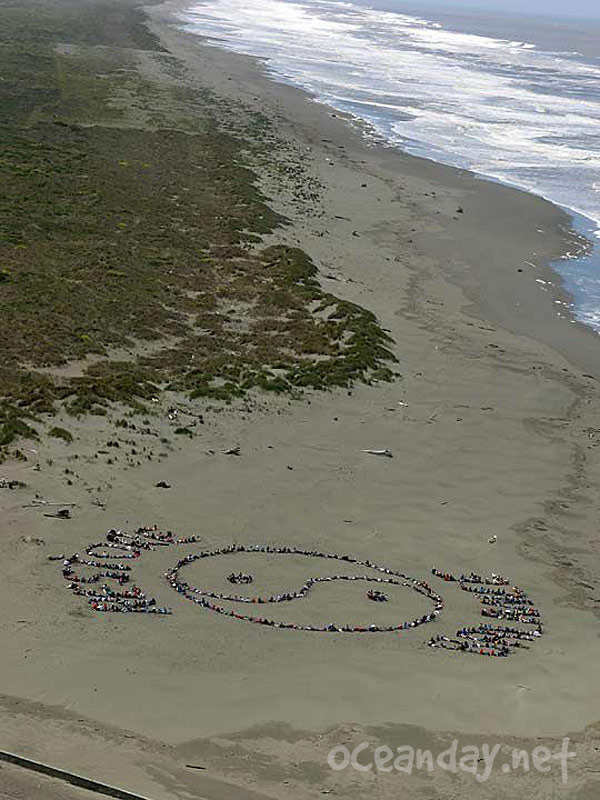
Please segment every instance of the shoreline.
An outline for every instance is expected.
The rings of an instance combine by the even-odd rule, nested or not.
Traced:
[[[565,213],[540,198],[425,159],[366,144],[360,132],[300,91],[270,80],[252,58],[229,53],[173,28],[172,13],[183,4],[170,2],[145,9],[165,51],[127,49],[127,67],[150,85],[143,114],[128,123],[142,131],[156,110],[193,145],[197,128],[184,128],[191,113],[217,102],[224,131],[249,130],[247,159],[268,205],[287,220],[257,246],[279,243],[300,246],[315,260],[323,290],[370,310],[393,339],[399,379],[325,392],[307,391],[301,400],[281,395],[207,409],[173,393],[151,409],[148,438],[133,442],[156,453],[131,470],[124,462],[135,433],[114,427],[118,406],[106,417],[56,418],[74,434],[71,445],[53,438],[23,444],[31,461],[5,465],[6,476],[28,484],[6,495],[5,531],[0,544],[5,647],[0,746],[10,751],[160,800],[191,797],[310,800],[324,792],[384,800],[398,793],[398,776],[335,773],[327,767],[327,752],[341,742],[422,745],[440,753],[456,735],[466,744],[494,741],[529,749],[569,734],[579,757],[573,767],[574,790],[587,785],[600,742],[597,706],[598,617],[597,510],[600,505],[600,400],[597,383],[586,373],[598,363],[596,334],[584,326],[555,318],[553,293],[540,291],[536,277],[559,284],[547,261],[575,240]],[[429,581],[447,602],[441,617],[423,632],[346,636],[275,630],[207,612],[175,594],[164,578],[179,556],[234,543],[293,546],[365,558]],[[174,615],[97,614],[66,589],[55,554],[81,552],[108,529],[155,523],[180,535],[200,537],[185,550],[158,549],[135,562],[134,582]],[[432,567],[453,572],[501,573],[530,594],[548,626],[542,640],[506,659],[446,652],[428,647],[425,640],[482,619],[471,598],[431,574]],[[320,588],[289,610],[289,622],[362,621],[364,594]],[[480,791],[472,777],[437,774],[403,776],[401,790],[448,799]],[[226,571],[252,572],[269,593],[301,585],[307,577],[296,563],[274,572],[240,559]],[[231,589],[217,558],[208,574],[186,571],[193,585]],[[74,502],[72,521],[48,518],[31,498]],[[487,791],[514,800],[523,796],[525,783],[492,777]],[[259,163],[250,136],[263,120],[274,145],[267,159]],[[537,797],[552,797],[554,783],[534,773],[526,787]],[[190,438],[175,435],[177,426],[194,425],[201,411],[205,417]],[[78,46],[68,58],[92,58],[95,49]],[[405,620],[406,606],[381,604]],[[388,447],[393,457],[379,458],[367,452]],[[526,266],[534,249],[540,266]],[[115,106],[130,99],[116,92]]]
[[[535,215],[539,224],[545,226],[548,240],[542,244],[532,224],[528,231],[534,268],[520,255],[503,252],[493,269],[480,268],[476,260],[484,256],[481,247],[465,247],[461,253],[453,253],[453,259],[467,262],[468,276],[461,267],[458,274],[450,268],[447,275],[464,293],[473,317],[497,324],[514,333],[527,336],[548,345],[584,372],[595,374],[600,363],[600,340],[597,331],[578,319],[569,305],[576,299],[565,287],[565,278],[554,265],[571,252],[594,247],[594,243],[576,229],[572,212],[539,195],[478,173],[412,154],[386,142],[368,139],[369,124],[350,114],[346,114],[319,100],[309,92],[269,72],[267,60],[233,51],[206,37],[183,29],[185,23],[177,15],[191,6],[187,0],[168,1],[150,8],[150,15],[176,27],[180,35],[216,52],[214,58],[224,65],[239,64],[241,70],[250,69],[261,85],[272,84],[279,89],[278,101],[288,105],[313,107],[314,113],[306,112],[300,126],[306,128],[320,117],[322,125],[331,125],[331,139],[353,149],[357,161],[362,150],[372,156],[384,174],[422,175],[444,186],[470,191],[472,181],[481,182],[486,185],[488,206],[479,216],[477,224],[488,234],[490,228],[497,228],[496,218],[504,205],[517,208],[527,216]],[[511,226],[522,228],[518,215],[512,214],[505,235],[512,235]],[[536,279],[544,280],[548,297],[540,297],[542,291]],[[434,250],[426,256],[443,257],[443,246]],[[570,321],[569,325],[556,317],[559,303],[561,312]],[[512,276],[505,262],[511,260],[515,263]],[[251,105],[250,90],[243,93],[245,102]],[[338,155],[334,146],[329,149],[329,155]],[[503,236],[497,231],[496,239],[503,242]]]

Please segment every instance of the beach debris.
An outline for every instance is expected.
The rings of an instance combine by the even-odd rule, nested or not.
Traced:
[[[60,508],[56,512],[52,514],[48,513],[44,514],[45,517],[51,518],[62,519],[66,520],[71,518],[71,513],[69,508]]]
[[[32,544],[37,546],[41,546],[45,545],[45,540],[28,535],[20,537],[20,540],[25,543]]]
[[[186,768],[202,770],[205,770],[206,768],[205,766],[190,764],[185,764]]]
[[[492,544],[496,543],[498,538],[497,535],[493,535],[488,539],[488,543]]]
[[[24,508],[31,507],[36,507],[40,506],[72,508],[76,506],[76,503],[64,502],[55,502],[47,501],[41,498],[37,497],[23,506]]]
[[[223,451],[224,455],[229,455],[240,456],[241,454],[241,447],[239,446],[234,446]]]
[[[381,456],[391,458],[393,458],[393,453],[388,447],[383,449],[363,449],[361,452],[377,456]]]
[[[353,230],[352,233],[353,236],[360,238],[362,236],[355,230]]]
[[[169,489],[171,488],[171,485],[166,482],[167,481],[162,480],[155,484],[156,488]]]
[[[456,212],[457,213],[463,214],[464,212],[464,211],[463,207],[459,207]]]

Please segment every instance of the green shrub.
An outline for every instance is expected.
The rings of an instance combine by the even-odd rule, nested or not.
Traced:
[[[68,444],[73,443],[73,437],[71,433],[67,430],[61,427],[56,426],[51,428],[48,432],[48,436],[54,438],[61,439]]]

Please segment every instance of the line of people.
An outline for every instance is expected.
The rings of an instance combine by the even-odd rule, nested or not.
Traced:
[[[344,555],[286,546],[281,547],[258,545],[234,545],[189,555],[179,560],[175,566],[165,574],[166,579],[177,592],[203,607],[218,613],[242,620],[274,627],[298,630],[329,632],[387,632],[410,629],[434,620],[443,609],[444,601],[426,582],[411,578],[403,573],[379,566],[368,560],[363,561]],[[250,604],[269,604],[289,601],[304,598],[315,584],[337,580],[377,582],[409,587],[435,602],[433,611],[409,621],[387,626],[370,625],[366,626],[337,625],[333,623],[321,626],[277,622],[266,617],[244,614],[221,606],[210,601],[217,600]],[[381,572],[390,577],[378,577],[367,575],[335,575],[311,577],[297,590],[263,597],[231,595],[191,586],[180,578],[179,572],[185,566],[202,559],[238,553],[290,554],[341,561]],[[386,598],[383,592],[373,592]]]
[[[482,576],[472,572],[468,575],[462,574],[458,577],[449,572],[443,572],[434,567],[431,571],[431,574],[448,582],[459,582],[463,584],[473,583],[471,584],[495,585],[500,586],[509,584],[509,581],[500,574],[492,573],[487,578],[483,578]]]
[[[444,636],[433,637],[428,643],[429,646],[493,656],[508,656],[514,648],[524,647],[523,641],[533,641],[543,634],[541,614],[523,589],[515,586],[508,588],[509,581],[501,576],[494,573],[488,578],[472,573],[468,576],[462,575],[457,578],[451,573],[438,570],[434,568],[432,574],[445,581],[458,583],[462,590],[474,594],[482,606],[481,613],[482,617],[516,622],[536,627],[534,632],[487,623],[469,628],[464,627],[458,631],[455,638]]]
[[[121,588],[130,581],[131,566],[120,562],[139,558],[144,550],[153,550],[161,546],[168,546],[178,542],[171,532],[161,533],[156,526],[139,528],[133,535],[112,528],[108,531],[104,541],[90,544],[84,551],[87,557],[75,553],[62,561],[62,574],[74,595],[86,598],[93,610],[104,612],[133,613],[172,614],[171,609],[158,606],[155,598],[148,598],[135,584],[127,589]],[[115,589],[104,583],[99,589],[84,589],[82,585],[99,583],[102,578],[114,580],[118,583],[120,589]],[[75,571],[76,565],[96,570],[94,574],[85,575]],[[113,559],[120,559],[116,563]]]
[[[428,583],[371,562],[333,553],[288,546],[252,545],[232,545],[187,555],[164,575],[174,590],[203,608],[237,619],[283,629],[329,632],[388,632],[410,629],[435,620],[444,608],[444,600]],[[216,600],[247,604],[270,604],[305,598],[315,584],[340,580],[357,581],[408,587],[428,598],[435,605],[430,613],[393,625],[305,625],[275,621],[265,617],[226,608],[212,601]],[[158,606],[155,598],[149,598],[136,586],[122,588],[130,582],[131,565],[123,562],[139,558],[143,552],[165,546],[195,543],[200,537],[176,538],[172,532],[163,533],[155,526],[138,528],[133,535],[116,529],[109,529],[104,541],[90,544],[82,557],[77,553],[63,560],[63,576],[74,594],[86,598],[94,610],[109,612],[135,612],[170,614],[172,609]],[[366,575],[333,575],[310,577],[299,589],[268,596],[250,596],[232,595],[191,586],[178,575],[182,568],[200,559],[243,553],[260,553],[270,555],[297,555],[338,561],[380,572],[382,576]],[[474,594],[481,603],[483,616],[536,626],[533,631],[487,623],[459,630],[455,637],[434,636],[427,645],[483,655],[506,656],[516,647],[526,647],[543,633],[540,613],[523,590],[515,586],[508,588],[510,582],[502,576],[494,573],[485,578],[473,572],[458,576],[432,568],[431,573],[444,581],[458,583],[461,589]],[[233,584],[250,584],[254,581],[252,574],[231,572],[227,579]],[[380,589],[371,588],[366,591],[367,599],[380,602],[389,599]],[[106,582],[99,588],[85,589],[84,584],[98,584],[102,578],[117,581],[119,588],[111,588]],[[79,574],[76,570],[77,565],[96,570],[92,575]]]

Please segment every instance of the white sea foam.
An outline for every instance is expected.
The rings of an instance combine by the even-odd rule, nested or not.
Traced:
[[[188,30],[213,39],[220,46],[265,59],[272,75],[310,91],[319,100],[369,122],[376,135],[413,153],[471,170],[541,195],[594,221],[600,235],[600,62],[584,61],[572,52],[559,53],[542,51],[532,43],[457,32],[424,18],[371,8],[359,2],[337,2],[333,0],[215,0],[194,6],[180,16]],[[600,282],[596,291],[600,305]]]
[[[368,120],[381,136],[415,153],[471,169],[546,196],[564,206],[577,209],[600,225],[600,197],[596,187],[600,162],[600,68],[567,55],[539,51],[532,43],[450,31],[423,18],[332,0],[213,0],[208,4],[194,6],[181,16],[189,30],[218,39],[221,46],[265,58],[272,73],[313,92],[320,100]]]

